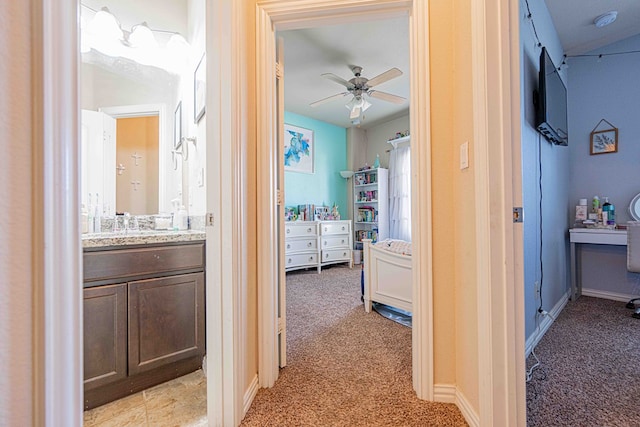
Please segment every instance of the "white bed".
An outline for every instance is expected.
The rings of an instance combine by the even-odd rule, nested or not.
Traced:
[[[374,301],[407,311],[412,313],[412,276],[411,253],[411,243],[397,240],[387,240],[372,244],[371,240],[363,239],[364,265],[364,304],[366,312],[370,312]]]

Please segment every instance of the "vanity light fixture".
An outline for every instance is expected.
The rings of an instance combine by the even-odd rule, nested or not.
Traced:
[[[603,14],[595,18],[594,21],[595,26],[599,28],[606,26],[612,23],[616,20],[618,12],[616,11],[610,11],[608,12]]]

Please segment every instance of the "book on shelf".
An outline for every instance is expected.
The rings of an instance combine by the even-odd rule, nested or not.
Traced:
[[[314,221],[315,211],[316,208],[314,204],[305,204],[303,205],[298,205],[299,219],[299,220],[306,221]]]
[[[376,222],[377,220],[377,210],[374,208],[370,206],[363,206],[359,208],[358,209],[358,222]]]

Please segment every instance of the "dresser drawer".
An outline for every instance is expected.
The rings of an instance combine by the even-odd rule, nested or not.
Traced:
[[[306,253],[289,255],[285,256],[285,267],[286,269],[294,267],[305,266],[311,266],[315,267],[318,263],[318,252],[312,253]]]
[[[349,222],[343,221],[345,222],[334,222],[336,223],[323,222],[321,225],[321,235],[340,234],[349,233],[350,231]]]
[[[349,248],[349,237],[348,233],[343,235],[337,235],[329,237],[321,237],[321,249],[323,250],[331,248]]]
[[[109,250],[90,252],[84,252],[84,281],[91,281],[122,278],[132,276],[149,275],[183,270],[204,269],[204,243],[196,244]]]
[[[317,224],[314,222],[307,222],[309,223],[295,224],[285,224],[285,238],[294,237],[313,236],[317,235]]]
[[[331,250],[322,250],[322,263],[333,261],[350,261],[351,257],[351,249],[333,249]]]
[[[285,252],[288,253],[292,252],[309,251],[313,251],[317,249],[317,238],[301,238],[293,240],[294,239],[289,239],[285,241]]]

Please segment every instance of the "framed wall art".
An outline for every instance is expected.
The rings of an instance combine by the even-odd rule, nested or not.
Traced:
[[[314,131],[286,124],[284,126],[284,159],[285,171],[299,172],[311,174],[314,173],[314,145],[313,132]]]
[[[593,130],[590,135],[590,155],[612,153],[618,152],[618,129],[605,119],[601,119],[600,121]],[[603,121],[604,122],[611,127],[604,129],[598,130]]]

